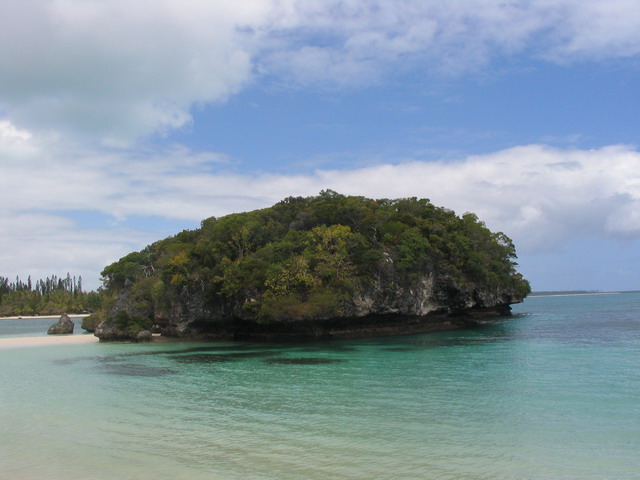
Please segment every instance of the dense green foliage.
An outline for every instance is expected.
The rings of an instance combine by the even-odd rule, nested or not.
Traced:
[[[152,317],[165,310],[184,292],[200,292],[206,304],[211,306],[242,301],[242,309],[260,321],[312,318],[337,312],[341,302],[374,281],[385,263],[393,265],[395,272],[408,282],[430,273],[467,285],[508,290],[521,299],[529,292],[529,285],[515,269],[515,249],[510,239],[502,233],[493,233],[472,213],[459,217],[452,211],[434,206],[426,199],[409,198],[393,200],[340,195],[332,191],[324,191],[314,198],[290,197],[269,208],[203,220],[199,229],[183,232],[128,255],[104,269],[102,278],[106,291],[114,296],[129,283],[136,312]]]
[[[53,276],[33,282],[29,276],[26,282],[17,277],[15,281],[11,281],[7,278],[0,276],[0,316],[15,315],[55,315],[63,313],[80,313],[97,311],[101,306],[101,295],[96,292],[85,292],[82,287],[82,277],[76,278],[67,273],[66,277]]]

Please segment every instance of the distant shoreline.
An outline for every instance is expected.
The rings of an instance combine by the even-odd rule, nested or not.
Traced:
[[[615,295],[625,293],[621,291],[617,291],[613,292],[578,292],[574,293],[568,292],[564,292],[552,293],[553,292],[545,293],[539,293],[529,294],[526,298],[554,297],[575,296],[581,296],[604,295]]]
[[[12,316],[0,316],[0,320],[11,320],[28,319],[51,318],[59,318],[62,314],[54,314],[50,315],[34,315]],[[67,314],[71,318],[85,318],[91,314]]]

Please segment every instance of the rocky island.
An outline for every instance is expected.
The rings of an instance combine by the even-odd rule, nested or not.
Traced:
[[[514,243],[503,232],[493,233],[471,212],[458,217],[453,211],[433,205],[428,199],[406,198],[393,200],[346,196],[327,190],[314,197],[290,197],[269,208],[203,220],[199,229],[184,231],[128,255],[105,268],[101,275],[108,298],[101,310],[86,321],[102,341],[147,339],[152,330],[165,336],[219,340],[259,340],[266,341],[337,338],[413,333],[467,326],[488,315],[508,315],[511,304],[519,302],[531,291],[528,283],[516,270]]]

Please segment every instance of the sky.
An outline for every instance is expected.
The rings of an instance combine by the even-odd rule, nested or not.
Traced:
[[[197,228],[204,218],[267,207],[288,196],[315,195],[325,189],[373,198],[419,197],[462,214],[474,211],[491,230],[505,232],[517,245],[519,269],[536,290],[640,290],[640,172],[640,1],[630,0],[136,0],[2,0],[0,7],[0,276],[10,277],[82,276],[84,288],[98,288],[101,269],[130,252],[185,229]]]

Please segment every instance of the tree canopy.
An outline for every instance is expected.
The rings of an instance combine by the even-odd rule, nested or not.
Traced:
[[[83,290],[82,277],[74,277],[67,273],[66,277],[60,277],[53,275],[44,279],[33,281],[30,276],[24,282],[19,276],[13,281],[6,277],[0,276],[0,315],[55,315],[63,313],[75,313],[92,312],[98,310],[101,305],[101,295],[97,292],[87,292]]]
[[[130,287],[138,311],[149,317],[166,308],[185,291],[199,291],[208,305],[242,300],[244,309],[263,322],[292,318],[311,318],[321,313],[326,316],[339,308],[340,303],[374,280],[383,264],[391,263],[398,274],[409,283],[428,272],[465,285],[508,290],[521,299],[530,291],[529,285],[516,270],[516,251],[512,242],[503,232],[493,233],[471,212],[458,217],[453,211],[435,206],[427,199],[410,198],[394,199],[373,199],[357,196],[346,196],[326,189],[315,197],[289,197],[269,208],[202,220],[200,228],[183,232],[152,244],[140,251],[131,253],[102,270],[102,279],[106,292],[115,295],[126,286]]]

